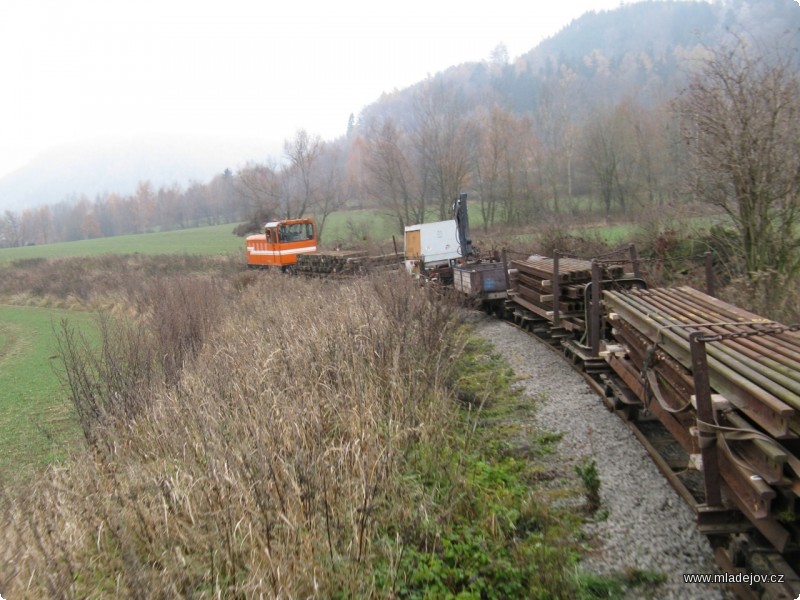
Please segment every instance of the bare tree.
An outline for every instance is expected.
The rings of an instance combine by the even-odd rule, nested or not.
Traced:
[[[312,207],[318,230],[318,235],[321,239],[327,218],[331,213],[341,208],[345,200],[345,190],[346,168],[343,151],[332,143],[325,143],[321,147],[313,174],[313,187]]]
[[[252,209],[261,204],[276,202],[280,195],[278,177],[275,169],[269,166],[258,164],[250,164],[237,173],[237,190],[246,205]]]
[[[413,167],[411,157],[415,151],[408,142],[407,135],[401,130],[393,119],[387,118],[371,121],[366,130],[364,147],[365,187],[367,194],[389,210],[390,214],[396,219],[401,232],[406,225],[424,222],[426,207],[426,191]]]
[[[616,133],[610,113],[606,111],[596,110],[593,115],[589,118],[585,132],[585,152],[586,160],[594,176],[603,204],[606,216],[610,214],[615,193],[618,187],[619,171],[619,145],[615,137]]]
[[[485,230],[503,216],[506,222],[518,221],[529,210],[528,194],[532,189],[529,183],[531,179],[530,166],[533,162],[531,158],[532,149],[530,143],[534,138],[531,120],[527,117],[516,117],[508,111],[496,106],[481,116],[478,139],[474,153],[473,184],[478,193],[478,201]]]
[[[438,79],[433,79],[426,82],[415,99],[414,109],[416,124],[414,143],[419,161],[418,167],[422,169],[430,169],[431,182],[438,205],[440,219],[447,219],[452,202],[466,185],[472,161],[472,154],[476,141],[475,128],[465,115],[465,108],[455,86]]]
[[[144,233],[154,224],[156,213],[155,193],[151,181],[145,180],[138,183],[134,199],[135,203],[135,233]]]
[[[184,193],[185,203],[190,213],[192,221],[198,226],[202,224],[214,224],[209,199],[208,187],[198,182],[191,182]]]
[[[282,184],[280,176],[274,167],[258,164],[250,164],[238,172],[234,181],[234,187],[244,213],[248,215],[246,223],[236,229],[236,233],[242,235],[259,231],[268,220],[277,218],[282,194]]]
[[[643,180],[642,185],[647,197],[647,205],[652,207],[657,204],[662,204],[669,191],[670,181],[669,174],[674,166],[669,151],[668,123],[663,110],[644,111],[634,108],[631,115],[632,123],[636,137],[636,145],[638,149],[640,176]]]
[[[574,99],[577,95],[576,88],[576,74],[563,65],[559,77],[551,80],[542,89],[537,111],[537,123],[543,145],[541,154],[542,174],[552,200],[553,212],[559,212],[561,195],[564,191],[567,198],[571,199],[573,194],[573,161],[575,154],[577,134],[577,128],[573,121]]]
[[[172,185],[160,187],[157,193],[157,203],[159,208],[158,212],[161,227],[165,229],[176,227],[182,229],[186,226],[187,214],[187,208],[183,191],[176,183]]]
[[[682,119],[682,133],[690,154],[691,191],[700,199],[720,207],[730,216],[740,240],[744,267],[750,276],[767,269],[774,269],[791,278],[800,271],[800,157],[800,82],[796,66],[797,52],[788,44],[773,52],[759,52],[743,38],[738,38],[732,45],[709,51],[699,70],[676,102],[676,108]]]
[[[27,209],[22,212],[22,238],[27,242],[31,242],[47,244],[52,238],[53,223],[51,211],[49,207],[45,205],[34,209]]]
[[[229,169],[225,169],[223,173],[216,175],[207,185],[209,192],[209,196],[213,203],[213,207],[218,218],[228,223],[238,218],[245,218],[237,205],[237,195],[233,173]]]
[[[614,202],[624,212],[627,207],[629,196],[635,192],[639,167],[639,149],[630,107],[626,101],[612,108],[596,108],[590,116],[584,129],[585,139],[585,159],[593,174],[602,199],[606,216],[610,215]]]
[[[22,245],[22,225],[20,216],[16,213],[7,209],[0,220],[0,246],[7,247],[16,247]]]
[[[300,218],[304,215],[313,202],[316,194],[315,183],[315,170],[323,145],[321,138],[317,135],[312,136],[305,129],[301,129],[296,132],[294,139],[284,141],[284,152],[290,162],[289,167],[283,171],[287,194],[284,198],[282,209],[286,218]]]

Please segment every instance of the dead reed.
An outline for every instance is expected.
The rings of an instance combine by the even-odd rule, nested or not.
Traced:
[[[5,493],[0,519],[0,590],[11,598],[196,597],[350,597],[376,594],[372,563],[384,550],[374,545],[374,532],[413,530],[429,496],[406,468],[413,447],[446,447],[458,412],[446,386],[459,342],[455,312],[426,289],[398,275],[341,284],[266,275],[245,288],[237,300],[200,290],[165,287],[144,313],[152,325],[137,339],[138,329],[108,331],[105,337],[111,353],[82,371],[79,352],[67,372],[95,374],[85,382],[92,399],[84,408],[103,417],[90,420],[89,449],[61,467],[52,467],[34,487]],[[193,317],[177,309],[194,302],[204,303]],[[167,348],[179,349],[168,361],[159,355]],[[159,377],[140,376],[147,364]],[[115,375],[121,376],[114,385],[100,385]]]
[[[192,275],[229,279],[239,276],[242,270],[241,258],[234,256],[160,255],[108,255],[43,259],[43,258],[18,260],[0,267],[0,298],[3,302],[21,305],[34,305],[73,309],[108,309],[113,307],[115,311],[123,311],[126,303],[140,294],[146,282],[160,277],[172,279]]]

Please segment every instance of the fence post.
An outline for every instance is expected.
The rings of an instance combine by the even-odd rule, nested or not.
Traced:
[[[712,431],[703,425],[714,423],[709,373],[705,343],[703,339],[703,332],[695,331],[690,334],[690,344],[692,360],[692,369],[694,381],[694,390],[696,402],[696,425],[702,460],[706,506],[721,506],[720,475],[717,453],[716,434]]]
[[[635,278],[641,278],[641,275],[637,250],[636,249],[635,244],[631,243],[629,246],[630,258],[632,266],[633,273]]]
[[[553,295],[553,327],[560,327],[560,312],[559,310],[560,296],[559,254],[560,254],[558,250],[554,250],[552,283]]]
[[[593,258],[591,262],[592,268],[591,297],[589,330],[591,351],[592,358],[598,358],[600,349],[600,335],[602,327],[600,310],[601,294],[601,271],[600,264]]]
[[[507,253],[504,247],[501,252],[501,257],[504,276],[505,286],[506,291],[510,290],[510,285],[508,269]]]

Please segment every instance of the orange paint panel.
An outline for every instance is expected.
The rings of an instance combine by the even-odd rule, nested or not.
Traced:
[[[279,267],[283,268],[293,265],[297,262],[297,255],[303,253],[317,253],[316,227],[311,219],[297,219],[292,220],[272,222],[267,225],[265,233],[248,236],[246,240],[246,254],[248,266],[259,267]],[[282,236],[289,241],[282,241]]]

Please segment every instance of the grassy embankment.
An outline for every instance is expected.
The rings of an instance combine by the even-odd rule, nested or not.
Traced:
[[[142,304],[142,282],[154,276],[172,276],[211,269],[217,274],[234,275],[243,264],[242,238],[232,235],[232,224],[194,229],[0,250],[0,303],[37,306],[45,312],[38,312],[39,325],[27,324],[25,315],[34,313],[5,308],[5,314],[20,313],[12,317],[0,315],[0,326],[17,340],[35,340],[35,343],[16,344],[17,362],[13,366],[14,376],[25,382],[24,392],[7,385],[0,388],[0,411],[12,405],[38,407],[59,406],[58,386],[49,361],[42,359],[55,354],[54,339],[49,334],[51,322],[58,322],[64,315],[58,312],[46,313],[49,308],[76,310],[75,319],[82,319],[81,312],[98,309],[126,310],[133,304]],[[349,244],[382,244],[385,251],[391,250],[392,221],[374,210],[336,212],[329,217],[323,234],[329,246],[337,241]],[[596,235],[598,244],[623,238],[635,232],[630,226],[609,226]],[[513,236],[506,239],[521,249],[535,248],[542,239],[542,233]],[[13,434],[16,424],[6,439],[38,440],[47,439],[42,430],[39,435]],[[41,458],[52,454],[47,442],[36,452]],[[473,227],[480,228],[480,217],[473,208]],[[212,265],[204,256],[217,256]],[[559,235],[573,233],[561,227]],[[131,255],[122,261],[117,255]],[[173,257],[161,260],[158,255]]]
[[[86,311],[129,305],[137,295],[137,283],[155,274],[172,275],[208,268],[198,256],[231,256],[221,267],[234,270],[244,262],[243,238],[232,235],[232,224],[201,228],[13,248],[0,249],[0,426],[4,427],[0,441],[0,477],[29,473],[33,466],[63,456],[60,446],[77,432],[54,369],[58,364],[54,327],[64,317],[81,324],[93,321]],[[336,242],[357,243],[391,240],[391,226],[376,210],[337,212],[329,217],[324,233],[325,240],[329,245]],[[186,255],[157,263],[145,261],[144,256]],[[140,255],[140,261],[120,262],[108,255]],[[120,277],[120,269],[131,270],[129,278]],[[64,260],[74,257],[84,257],[82,262]]]
[[[68,346],[67,363],[79,382],[74,398],[90,451],[79,453],[34,485],[7,492],[0,530],[0,587],[12,597],[127,597],[145,588],[153,596],[266,595],[344,597],[512,597],[589,598],[620,586],[617,582],[582,576],[578,567],[580,510],[554,501],[581,494],[538,469],[535,457],[549,448],[524,436],[534,408],[514,393],[510,373],[486,345],[466,340],[454,306],[403,277],[340,283],[240,274],[224,282],[207,276],[158,277],[135,304],[142,321],[129,318],[107,331],[100,360],[79,341]],[[184,304],[187,295],[204,301]]]
[[[64,318],[91,339],[95,339],[95,323],[97,311],[102,310],[126,317],[131,317],[148,310],[158,292],[154,286],[155,281],[181,276],[198,276],[202,274],[236,276],[239,265],[235,258],[207,258],[185,255],[160,257],[103,255],[77,258],[27,259],[0,264],[0,425],[4,429],[0,441],[0,479],[27,478],[41,465],[63,457],[79,438],[79,427],[57,374],[61,366],[57,333]]]

